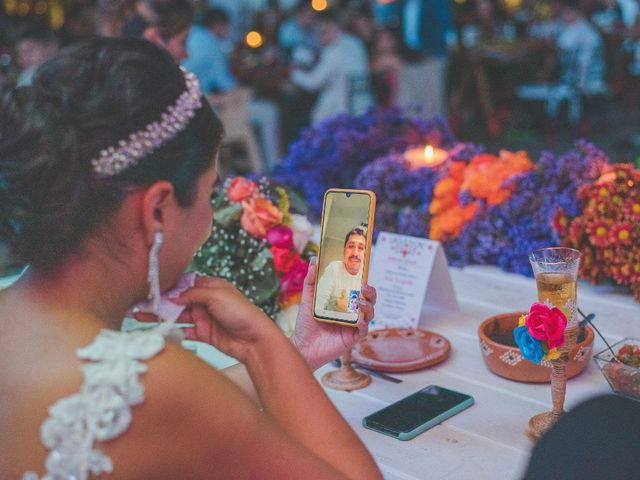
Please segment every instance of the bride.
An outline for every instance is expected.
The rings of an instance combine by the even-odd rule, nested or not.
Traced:
[[[197,325],[188,335],[209,342],[244,365],[224,375],[168,339],[179,336],[169,321],[154,329],[125,333],[118,331],[127,310],[150,295],[152,305],[179,280],[194,253],[210,234],[212,215],[210,197],[217,180],[215,162],[223,128],[203,98],[194,77],[178,68],[167,53],[142,40],[96,39],[74,46],[40,68],[31,85],[8,94],[0,110],[0,238],[29,269],[15,284],[0,293],[0,478],[80,479],[93,478],[152,479],[267,479],[382,478],[371,456],[333,406],[312,375],[311,371],[353,345],[373,316],[375,290],[363,287],[362,316],[358,329],[320,324],[312,319],[310,302],[314,289],[315,265],[307,276],[296,332],[290,341],[282,335],[272,321],[229,284],[219,279],[199,278],[174,301],[184,309],[180,319]]]

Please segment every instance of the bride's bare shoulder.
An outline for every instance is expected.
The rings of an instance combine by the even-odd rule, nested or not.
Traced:
[[[132,409],[133,420],[130,428],[122,438],[104,444],[101,449],[110,456],[124,478],[197,478],[204,472],[203,478],[225,478],[222,459],[228,450],[230,434],[249,437],[251,431],[239,425],[247,425],[255,418],[254,426],[261,422],[259,408],[222,374],[190,352],[173,343],[168,343],[162,352],[147,362],[148,369],[141,379],[145,393],[144,402]]]

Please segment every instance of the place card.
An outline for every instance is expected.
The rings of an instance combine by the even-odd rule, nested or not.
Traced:
[[[378,237],[375,249],[373,251],[368,283],[377,289],[376,317],[371,325],[370,329],[393,328],[418,328],[423,305],[450,310],[459,310],[445,255],[440,243],[432,240],[386,232],[381,232]]]

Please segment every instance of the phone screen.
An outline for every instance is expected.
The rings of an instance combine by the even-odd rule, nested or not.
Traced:
[[[448,412],[454,414],[473,403],[471,396],[441,387],[432,385],[406,397],[372,414],[365,418],[365,425],[372,427],[383,427],[386,432],[393,433],[411,432],[426,424],[430,421]],[[462,408],[455,408],[461,406]]]
[[[314,302],[314,314],[317,319],[353,324],[357,323],[359,316],[359,303],[361,288],[367,277],[373,213],[375,206],[375,197],[372,192],[337,190],[330,190],[325,194],[321,232],[318,272]]]

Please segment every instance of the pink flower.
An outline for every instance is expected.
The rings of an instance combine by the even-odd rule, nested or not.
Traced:
[[[241,225],[248,233],[257,238],[264,238],[268,230],[282,223],[283,214],[270,200],[262,198],[250,198],[242,202],[243,212],[241,219]]]
[[[549,349],[560,347],[564,344],[564,331],[566,327],[567,321],[566,317],[562,311],[556,307],[551,308],[544,304],[536,302],[531,307],[530,311],[525,320],[525,324],[531,336],[538,340],[546,341]]]
[[[266,237],[269,243],[274,247],[276,247],[291,250],[294,246],[293,237],[294,233],[288,226],[281,225],[268,230]]]
[[[286,302],[287,298],[296,294],[302,292],[306,275],[309,267],[308,263],[298,257],[292,262],[288,272],[283,275],[280,280],[281,282],[281,291]]]
[[[275,270],[280,274],[289,272],[295,262],[301,258],[298,253],[287,248],[282,248],[273,246],[270,250],[273,258]]]
[[[236,176],[238,177],[233,178],[228,188],[227,195],[229,201],[234,202],[239,202],[244,200],[250,197],[258,191],[258,186],[253,182],[241,176]]]

